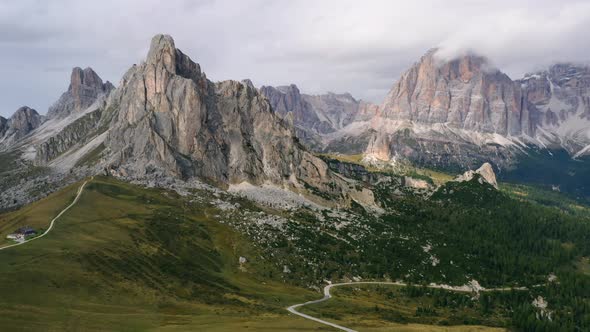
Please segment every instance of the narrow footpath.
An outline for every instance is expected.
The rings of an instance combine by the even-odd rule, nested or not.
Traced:
[[[55,223],[61,216],[77,203],[78,200],[81,195],[86,184],[94,178],[92,177],[91,179],[86,181],[80,186],[74,199],[72,203],[62,210],[56,217],[52,219],[48,228],[44,233],[38,236],[19,243],[8,245],[0,248],[2,250],[21,245],[43,237],[49,233],[52,230]]]

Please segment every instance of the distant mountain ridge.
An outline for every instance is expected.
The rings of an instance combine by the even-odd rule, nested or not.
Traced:
[[[590,94],[590,71],[588,67],[569,64],[557,64],[542,72],[530,74],[519,80],[514,80],[492,66],[485,57],[471,52],[450,60],[441,59],[437,55],[437,49],[432,49],[407,70],[393,86],[381,105],[356,106],[343,113],[348,121],[324,131],[314,130],[315,138],[313,148],[323,152],[363,153],[370,159],[386,161],[402,158],[441,167],[453,166],[464,169],[474,167],[486,161],[492,161],[496,167],[511,167],[515,165],[519,154],[533,146],[543,149],[565,149],[575,158],[590,153],[590,123],[588,119]],[[262,87],[263,91],[282,113],[305,114],[325,114],[324,110],[316,104],[308,102],[305,112],[281,102],[268,87]],[[295,126],[305,127],[306,118],[295,122]]]
[[[292,85],[275,87],[267,86],[262,86],[259,91],[268,98],[273,110],[294,127],[299,138],[311,147],[321,145],[321,136],[333,133],[345,127],[362,116],[376,111],[377,105],[353,98],[349,93],[336,94],[331,92],[319,95],[302,94],[296,85]]]
[[[432,49],[403,74],[380,106],[353,98],[349,93],[314,95],[302,94],[296,85],[256,89],[250,80],[213,82],[208,79],[200,66],[179,50],[170,36],[157,35],[152,41],[146,60],[128,70],[116,89],[109,81],[105,82],[90,68],[73,68],[69,87],[43,117],[28,107],[21,108],[9,119],[0,118],[0,151],[18,159],[17,164],[24,173],[33,166],[59,181],[103,172],[130,179],[153,177],[201,178],[224,187],[245,182],[257,185],[271,184],[298,192],[309,191],[342,197],[356,194],[347,181],[331,172],[326,163],[306,150],[298,141],[316,152],[362,154],[364,161],[375,165],[396,164],[398,160],[461,172],[488,162],[502,175],[519,166],[519,162],[533,150],[552,156],[552,152],[562,148],[573,158],[581,158],[590,153],[590,71],[587,67],[561,64],[516,81],[491,66],[485,57],[470,53],[451,60],[440,59]],[[532,158],[529,167],[543,158]]]

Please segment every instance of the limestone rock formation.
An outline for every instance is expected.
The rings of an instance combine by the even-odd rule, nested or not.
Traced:
[[[312,148],[321,145],[321,137],[339,130],[356,120],[367,120],[377,113],[377,106],[363,101],[356,100],[348,93],[338,94],[329,92],[321,95],[310,95],[301,93],[296,85],[274,87],[266,86],[261,87],[260,92],[268,98],[273,110],[289,123],[293,124],[298,138]]]
[[[471,53],[449,61],[440,60],[436,55],[436,50],[431,50],[417,63],[404,73],[388,94],[382,106],[383,118],[397,120],[408,120],[424,124],[447,124],[451,127],[482,132],[509,135],[532,134],[527,105],[523,105],[520,86],[514,82],[505,74],[491,67],[486,58]]]
[[[285,122],[293,127],[297,137],[309,146],[315,145],[318,139],[316,134],[329,130],[329,125],[321,120],[308,102],[304,100],[302,95],[296,85],[275,87],[266,86],[260,87],[260,92],[268,99],[271,106],[275,113],[281,117]]]
[[[484,163],[481,167],[474,171],[470,170],[466,172],[460,176],[453,181],[461,182],[466,181],[471,181],[477,174],[481,180],[491,185],[498,190],[497,180],[496,182],[496,176],[492,166],[490,163]]]
[[[40,165],[44,165],[53,160],[76,145],[82,145],[97,134],[98,127],[102,114],[102,109],[97,109],[73,121],[56,134],[50,137],[36,146],[35,160],[35,164]]]
[[[438,57],[435,50],[431,50],[406,72],[393,87],[369,125],[355,131],[347,130],[361,139],[370,130],[374,131],[365,151],[369,158],[407,158],[416,163],[445,168],[471,168],[486,160],[501,168],[513,168],[523,152],[534,146],[544,149],[565,149],[575,158],[590,153],[590,71],[588,67],[569,64],[557,64],[544,71],[527,75],[523,80],[513,81],[506,75],[491,66],[486,58],[473,54],[467,54],[451,60],[445,60]]]
[[[0,120],[0,132],[4,131],[4,136],[0,135],[0,142],[4,148],[21,139],[40,126],[43,120],[42,116],[39,115],[36,110],[26,106],[23,106],[16,111],[8,120],[4,119],[4,121]]]
[[[361,102],[356,100],[348,93],[339,94],[328,92],[327,94],[317,95],[303,95],[303,97],[311,106],[315,113],[324,118],[322,122],[327,123],[327,128],[323,129],[325,133],[327,131],[331,132],[343,128],[354,120],[361,107]],[[367,104],[364,102],[363,106]]]
[[[379,159],[404,158],[416,163],[439,167],[457,169],[475,167],[485,161],[490,161],[498,168],[513,168],[523,152],[535,145],[542,149],[566,149],[574,158],[590,152],[590,122],[588,109],[590,94],[590,71],[585,66],[555,65],[546,71],[527,75],[523,80],[513,81],[506,75],[491,66],[486,58],[475,54],[466,54],[451,60],[439,58],[435,50],[431,50],[401,76],[369,123],[359,127],[360,122],[352,123],[349,127],[357,126],[361,129],[343,130],[363,141],[370,130],[374,132],[367,142],[366,157]]]
[[[33,109],[26,106],[23,106],[16,111],[10,119],[10,125],[6,135],[14,135],[15,138],[18,139],[26,135],[39,126],[42,122],[42,118],[37,111]]]
[[[139,177],[159,172],[184,178],[195,176],[220,184],[248,182],[258,184],[267,182],[295,187],[311,186],[329,192],[337,190],[333,184],[333,176],[324,162],[303,149],[296,141],[292,130],[272,111],[267,99],[249,84],[233,81],[214,83],[208,80],[197,64],[175,47],[173,39],[165,34],[153,37],[146,61],[129,69],[121,81],[120,86],[111,93],[107,107],[115,112],[105,143],[109,165],[112,171],[122,175]]]
[[[523,79],[517,81],[521,84],[526,102],[535,106],[537,113],[534,120],[535,125],[544,129],[537,132],[536,138],[542,141],[547,146],[559,146],[564,148],[576,157],[587,154],[590,150],[590,101],[590,67],[566,63],[552,65],[547,70],[525,75]]]
[[[66,117],[72,113],[80,112],[88,108],[102,96],[107,96],[114,87],[110,82],[104,82],[93,69],[89,68],[82,69],[76,66],[72,71],[70,84],[67,91],[63,93],[57,102],[48,109],[47,118],[62,118]]]

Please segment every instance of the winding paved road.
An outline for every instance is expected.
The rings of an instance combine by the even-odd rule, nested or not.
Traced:
[[[353,282],[330,284],[324,287],[324,297],[320,299],[299,304],[293,305],[287,308],[288,311],[303,318],[311,320],[348,332],[358,332],[358,331],[339,325],[299,312],[297,308],[312,304],[320,303],[328,300],[333,297],[330,293],[330,289],[334,287],[350,285],[370,284],[404,286],[408,286],[408,283],[398,282],[372,282],[369,281],[365,282]],[[449,286],[437,285],[428,285],[427,288],[444,289],[450,291],[469,293],[473,290],[454,288],[450,288]],[[499,288],[481,289],[480,292],[500,291],[521,290],[527,290],[526,287],[511,288],[505,287],[503,288]]]
[[[76,204],[78,200],[81,195],[86,184],[94,178],[92,177],[91,179],[84,182],[79,188],[75,197],[75,198],[72,203],[62,210],[56,217],[52,219],[48,228],[44,233],[38,236],[19,243],[9,245],[2,247],[0,247],[0,250],[2,250],[21,245],[40,238],[48,234],[52,229],[56,220],[60,218],[63,214]]]

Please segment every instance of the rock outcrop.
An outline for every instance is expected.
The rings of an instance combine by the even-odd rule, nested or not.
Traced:
[[[0,142],[4,148],[21,139],[40,126],[43,120],[43,117],[39,115],[37,111],[27,106],[24,106],[20,108],[12,115],[10,119],[4,121],[0,120],[0,131],[4,131],[4,135],[0,137]]]
[[[322,122],[326,124],[322,131],[320,133],[332,132],[344,127],[353,121],[361,109],[361,106],[365,107],[367,103],[362,103],[353,98],[349,93],[338,94],[329,92],[330,93],[319,95],[303,95],[303,98],[309,103],[316,114],[318,114],[324,118]]]
[[[89,68],[82,69],[76,66],[72,71],[70,84],[67,91],[60,97],[56,103],[49,108],[47,115],[48,118],[62,118],[66,117],[72,113],[80,112],[86,109],[96,102],[102,96],[107,96],[114,87],[109,81],[103,83],[102,79],[96,73],[93,69]]]
[[[466,172],[460,176],[453,181],[459,182],[470,181],[477,175],[479,176],[478,179],[481,179],[480,182],[484,182],[489,184],[493,186],[494,188],[498,189],[498,186],[495,173],[491,164],[489,163],[484,163],[481,167],[474,171],[470,170]]]
[[[296,136],[309,147],[316,145],[318,142],[318,133],[329,130],[327,123],[321,121],[316,113],[308,102],[304,100],[302,95],[296,85],[274,87],[266,86],[260,87],[260,93],[266,97],[275,113],[289,125],[294,128]]]
[[[26,106],[23,106],[16,111],[10,119],[10,123],[9,128],[7,132],[7,136],[14,135],[15,139],[19,139],[23,137],[38,127],[42,123],[42,118],[37,111],[33,109]]]
[[[547,70],[527,75],[522,79],[518,81],[522,87],[525,99],[527,103],[535,106],[537,112],[533,122],[537,127],[544,128],[537,133],[536,138],[548,147],[563,147],[573,156],[577,157],[589,153],[590,149],[586,149],[590,144],[590,67],[586,66],[563,63],[553,65]]]
[[[39,165],[43,165],[54,159],[71,148],[76,145],[82,145],[95,135],[98,129],[98,125],[101,119],[102,113],[102,109],[98,109],[88,113],[69,124],[55,135],[50,137],[41,143],[36,147],[35,160],[35,164]]]
[[[522,92],[519,85],[514,82],[505,74],[491,67],[486,58],[472,54],[465,55],[449,61],[438,59],[435,50],[431,50],[417,63],[404,73],[388,94],[382,106],[382,116],[387,119],[400,120],[407,120],[423,124],[446,124],[454,128],[505,135],[518,135],[523,134],[532,135],[529,112],[526,104],[522,104]]]
[[[438,59],[435,50],[431,50],[417,63],[404,73],[393,87],[373,119],[371,125],[355,133],[359,138],[369,130],[375,130],[364,153],[373,158],[406,158],[418,163],[432,166],[457,169],[474,167],[484,161],[489,161],[499,168],[514,168],[523,151],[535,146],[544,149],[566,149],[573,158],[590,153],[590,71],[589,67],[566,64],[554,65],[545,71],[527,75],[523,80],[513,81],[506,75],[491,66],[485,58],[474,54],[467,54],[452,60]]]
[[[333,93],[318,95],[301,94],[296,85],[274,87],[266,86],[261,87],[260,91],[269,101],[274,111],[295,128],[297,137],[309,146],[313,148],[321,145],[321,137],[339,130],[356,120],[367,120],[377,113],[377,106],[363,101],[356,100],[348,93],[339,94]]]
[[[513,81],[506,75],[491,66],[485,57],[468,54],[449,60],[440,59],[432,49],[406,72],[401,77],[394,85],[375,115],[363,128],[358,121],[348,126],[356,130],[342,130],[349,136],[347,140],[367,141],[365,153],[368,158],[387,160],[394,158],[404,158],[419,164],[456,170],[475,167],[485,161],[489,161],[499,168],[514,168],[523,151],[535,146],[544,149],[566,149],[574,158],[590,152],[590,70],[585,66],[555,65],[546,71],[527,75],[523,80]],[[374,131],[368,142],[366,136],[369,131]]]
[[[301,188],[310,186],[326,192],[338,191],[338,186],[333,185],[334,179],[326,164],[302,148],[297,142],[291,129],[272,111],[267,99],[249,84],[233,81],[214,83],[208,80],[199,65],[175,47],[173,39],[165,34],[153,37],[146,61],[129,69],[121,81],[120,86],[111,93],[107,107],[116,110],[105,143],[109,166],[113,172],[126,176],[139,177],[155,173],[162,173],[183,178],[195,176],[220,184],[248,182],[258,184],[267,182]]]

